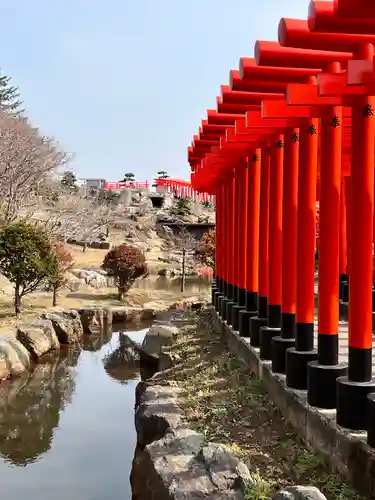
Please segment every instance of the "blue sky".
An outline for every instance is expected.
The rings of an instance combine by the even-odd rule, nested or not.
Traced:
[[[79,177],[102,177],[112,180],[120,179],[125,172],[133,171],[140,180],[151,179],[158,170],[167,170],[172,177],[189,178],[186,149],[205,114],[205,109],[215,107],[215,96],[219,94],[220,84],[228,82],[229,69],[237,68],[240,56],[252,56],[254,43],[257,39],[276,40],[278,20],[282,17],[306,18],[308,0],[27,0],[12,0],[0,4],[2,46],[0,64],[2,73],[11,76],[20,89],[30,118],[46,134],[56,136],[67,150],[76,153],[73,168]]]

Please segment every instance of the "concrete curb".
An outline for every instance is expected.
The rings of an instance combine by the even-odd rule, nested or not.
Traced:
[[[306,392],[290,389],[285,385],[285,376],[273,373],[271,367],[271,362],[259,360],[259,350],[250,346],[248,340],[240,337],[238,333],[221,320],[220,316],[213,310],[213,324],[216,331],[220,333],[231,353],[244,361],[252,373],[262,380],[266,389],[274,403],[278,406],[283,415],[295,428],[301,438],[309,448],[321,454],[335,471],[337,471],[350,481],[358,491],[375,499],[375,449],[370,448],[366,443],[366,433],[352,433],[336,425],[336,410],[320,410],[312,407],[307,403]]]

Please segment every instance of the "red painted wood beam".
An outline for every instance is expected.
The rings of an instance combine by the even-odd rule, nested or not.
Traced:
[[[354,12],[357,17],[362,18],[371,17],[375,17],[375,4],[369,0],[334,0],[335,10],[336,14],[341,17],[352,17]]]
[[[288,106],[286,103],[285,98],[284,100],[272,101],[268,101],[266,100],[262,102],[261,113],[262,111],[262,118],[270,118],[274,119],[281,118],[293,118],[298,119],[314,117],[318,116],[321,112],[320,108],[317,107],[315,108],[311,106]]]
[[[302,68],[323,68],[328,64],[334,62],[339,62],[343,68],[347,66],[348,60],[352,59],[352,53],[318,50],[302,49],[291,47],[283,47],[277,42],[261,41],[257,41],[254,49],[255,59],[260,66],[273,66],[288,67],[292,66]]]
[[[246,113],[246,117],[244,125],[244,129],[247,130],[248,128],[255,127],[259,128],[264,127],[264,128],[273,127],[279,128],[294,127],[298,127],[300,124],[300,118],[284,119],[286,118],[266,119],[262,118],[262,111],[251,111]],[[236,121],[235,128],[237,132],[238,129],[240,133],[243,126],[241,119]]]
[[[222,132],[224,133],[218,134],[206,134],[200,131],[199,134],[199,140],[206,141],[218,141],[223,134],[225,134],[225,131]]]
[[[340,98],[348,104],[345,105],[351,105],[355,103],[355,98],[361,96],[371,95],[374,90],[374,86],[360,85],[348,85],[347,77],[346,74],[338,74],[340,75],[326,73],[320,75],[318,79],[318,91],[320,96],[337,96],[338,101]]]
[[[208,124],[208,120],[202,120],[202,129],[204,133],[211,134],[215,134],[219,135],[223,133],[228,125],[222,125]]]
[[[238,114],[228,113],[219,113],[218,111],[214,110],[207,110],[207,118],[208,124],[213,125],[234,125],[236,119],[241,117],[241,114],[237,113]]]
[[[284,18],[280,20],[278,28],[278,41],[282,46],[287,47],[327,51],[336,51],[340,53],[347,53],[347,60],[350,59],[350,53],[357,51],[364,43],[375,43],[375,34],[359,34],[337,33],[325,33],[311,32],[308,26],[308,22],[304,20],[290,19]],[[341,62],[342,60],[335,59],[331,62]]]
[[[239,69],[241,78],[244,80],[256,80],[284,82],[304,82],[309,77],[318,75],[321,71],[320,67],[314,69],[306,66],[296,67],[291,67],[284,64],[280,65],[271,63],[270,65],[265,64],[259,65],[258,64],[255,58],[240,58]],[[290,64],[293,64],[293,61],[289,61]]]
[[[242,60],[240,62],[240,71],[235,74],[231,73],[231,79],[242,85],[241,90],[234,91],[228,86],[222,86],[222,99],[218,98],[218,112],[216,113],[212,110],[208,111],[207,125],[213,124],[220,124],[225,130],[227,125],[232,126],[239,120],[241,115],[257,110],[259,114],[260,107],[252,105],[256,99],[257,105],[262,100],[270,96],[275,99],[282,96],[282,92],[265,92],[249,90],[243,86],[249,82],[253,85],[268,84],[264,88],[270,91],[274,90],[271,76],[278,78],[282,77],[286,80],[281,81],[281,88],[283,92],[288,82],[303,82],[313,75],[317,75],[321,72],[319,68],[301,68],[257,66],[254,59]],[[212,146],[207,150],[206,143],[202,144],[205,149],[203,154],[206,161],[200,163],[205,171],[218,162],[222,168],[233,166],[233,162],[238,161],[240,157],[248,151],[249,147],[258,146],[268,139],[269,135],[277,131],[276,126],[295,124],[292,120],[299,117],[287,112],[283,122],[274,122],[272,128],[270,123],[266,127],[258,113],[258,121],[253,123],[246,134],[244,129],[242,137],[237,137],[236,128],[225,132],[225,137],[221,136],[222,129],[220,133],[220,155],[218,159],[216,152],[212,157]],[[305,56],[307,51],[297,50],[298,54]],[[239,78],[246,75],[249,80]],[[246,122],[242,121],[242,127],[246,126]],[[228,152],[233,154],[222,156]],[[280,80],[274,82],[280,85]],[[295,109],[301,112],[301,107]],[[287,49],[289,56],[291,49]],[[293,64],[297,61],[293,59]],[[237,124],[237,133],[239,129]]]
[[[334,2],[316,0],[312,0],[309,5],[308,18],[308,23],[310,31],[334,33],[375,34],[375,13],[373,17],[356,17],[357,13],[355,9],[350,17],[340,17],[335,10]]]
[[[333,95],[331,96],[323,96],[319,94],[321,88],[317,85],[301,84],[292,84],[287,87],[286,102],[289,105],[303,105],[313,106],[323,111],[326,106],[345,106],[344,115],[345,118],[350,118],[352,114],[350,107],[356,103],[356,95],[362,95],[361,91],[352,95],[340,96]],[[336,88],[350,91],[357,90],[357,87],[347,87],[346,82],[346,77],[344,74],[326,73],[322,73],[319,78],[319,81],[322,81],[324,86],[324,82],[328,81],[328,85],[332,85],[330,78],[335,82],[338,78],[339,83]]]
[[[348,85],[369,85],[369,95],[374,95],[371,93],[371,89],[375,88],[374,60],[353,60],[349,62],[347,70],[347,81]]]
[[[257,104],[243,104],[227,103],[223,103],[220,96],[216,98],[217,102],[217,112],[221,114],[243,114],[247,111],[253,109],[257,109],[258,106],[259,108],[259,103]]]
[[[221,100],[223,104],[238,104],[245,105],[250,104],[255,105],[256,103],[258,106],[263,99],[278,99],[285,94],[283,93],[259,92],[239,91],[235,91],[231,90],[230,86],[222,85],[221,88]]]
[[[230,73],[229,84],[231,89],[237,91],[257,92],[278,93],[285,93],[288,82],[277,82],[265,80],[243,80],[241,77],[240,71],[236,70],[231,70]]]
[[[194,140],[193,145],[194,149],[200,149],[198,148],[204,149],[208,148],[209,150],[212,146],[217,145],[219,145],[220,141],[220,138],[216,139],[218,140],[210,141],[206,141],[200,140],[198,139]]]

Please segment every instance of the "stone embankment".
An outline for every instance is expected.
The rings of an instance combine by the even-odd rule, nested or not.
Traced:
[[[19,375],[31,369],[35,363],[39,362],[46,354],[59,351],[60,347],[64,345],[78,345],[86,335],[94,334],[98,332],[105,331],[114,324],[120,324],[128,322],[146,321],[151,320],[164,311],[160,308],[131,308],[123,306],[106,308],[95,307],[64,311],[45,312],[32,322],[19,324],[14,332],[6,334],[0,336],[0,381]],[[195,301],[187,299],[183,302],[166,307],[166,310],[182,306],[187,308],[196,307]],[[147,352],[152,352],[153,347],[146,347],[143,355],[147,356]],[[148,360],[153,358],[149,355]]]
[[[110,249],[110,242],[108,241],[90,241],[84,242],[86,241],[80,241],[73,238],[69,238],[67,241],[68,244],[80,246],[81,247],[85,247],[95,249],[101,249],[103,250]]]
[[[225,447],[219,444],[206,443],[203,435],[186,427],[183,422],[182,412],[178,404],[179,388],[152,385],[151,387],[139,387],[139,400],[136,412],[137,446],[134,458],[131,478],[134,500],[198,499],[202,498],[229,499],[244,499],[247,483],[250,478],[248,468]]]
[[[150,362],[157,371],[148,380],[140,382],[136,389],[135,424],[137,436],[137,442],[131,474],[132,500],[196,500],[200,499],[231,500],[261,499],[270,498],[277,500],[326,500],[325,496],[316,487],[290,486],[271,496],[253,496],[257,488],[256,480],[247,467],[226,444],[207,442],[205,434],[190,428],[183,409],[184,389],[174,384],[163,376],[180,365],[182,370],[184,360],[175,347],[183,330],[192,326],[192,316],[180,311],[166,321],[156,321],[147,333],[141,347],[141,360],[143,351],[144,362]]]
[[[139,382],[136,391],[136,406],[135,423],[137,435],[137,445],[134,457],[131,477],[133,500],[195,499],[206,498],[243,500],[247,482],[250,477],[247,467],[226,448],[218,444],[206,443],[203,435],[187,427],[184,423],[183,412],[179,405],[180,388],[156,385]],[[178,325],[185,323],[182,318],[169,321],[156,321],[147,333],[141,347],[144,362],[151,360],[157,370],[170,368],[178,360],[168,348],[175,344],[179,331]]]

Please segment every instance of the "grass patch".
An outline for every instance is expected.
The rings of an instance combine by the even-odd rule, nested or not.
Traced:
[[[246,494],[246,500],[266,500],[272,492],[289,485],[312,485],[318,487],[329,500],[360,500],[364,499],[337,475],[331,472],[320,456],[310,452],[299,439],[294,430],[271,401],[261,382],[251,374],[243,363],[232,356],[222,344],[209,322],[212,313],[202,312],[200,324],[184,327],[178,343],[172,350],[181,356],[181,362],[165,374],[161,374],[155,379],[155,383],[162,383],[162,379],[167,380],[173,385],[179,385],[185,393],[182,403],[189,426],[202,433],[207,441],[223,443],[248,466],[253,477]]]
[[[258,470],[257,470],[251,474],[251,479],[252,483],[247,487],[245,494],[245,500],[268,500],[272,495],[274,491],[274,483],[263,478]]]

